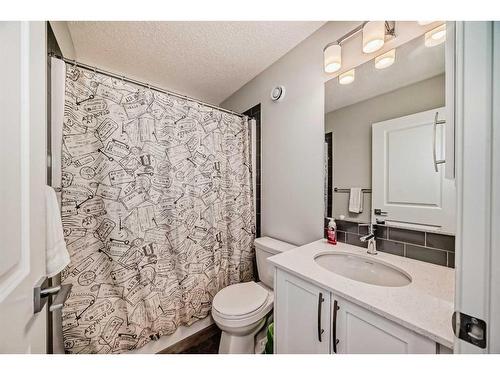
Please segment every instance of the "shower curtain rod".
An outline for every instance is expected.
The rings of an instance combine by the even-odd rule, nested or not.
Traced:
[[[239,117],[247,117],[251,120],[251,117],[229,110],[204,102],[194,98],[171,91],[164,89],[139,81],[111,72],[70,59],[58,55],[54,53],[49,53],[49,56],[57,58],[67,63],[87,69],[105,75],[127,82],[170,95],[195,102],[204,106],[206,106],[217,110],[235,115]]]

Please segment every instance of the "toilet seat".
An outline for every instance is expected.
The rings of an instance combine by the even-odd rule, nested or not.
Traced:
[[[220,314],[228,318],[232,317],[239,318],[251,314],[259,309],[266,301],[268,297],[268,291],[258,284],[253,281],[250,282],[235,284],[228,286],[219,291],[214,298],[213,303],[213,308]]]
[[[214,298],[212,306],[212,313],[214,320],[218,321],[226,325],[234,327],[241,327],[255,322],[264,317],[272,309],[274,297],[272,291],[267,290],[266,288],[255,282],[251,282],[236,284],[227,287],[218,292]]]

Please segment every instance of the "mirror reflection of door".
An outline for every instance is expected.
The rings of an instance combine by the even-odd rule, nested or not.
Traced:
[[[442,230],[450,233],[454,230],[455,216],[454,204],[455,200],[455,191],[454,182],[445,178],[444,167],[438,163],[443,160],[445,140],[445,134],[443,128],[446,124],[444,107],[397,118],[373,124],[372,145],[372,191],[373,201],[372,222],[385,221],[386,225],[404,225],[415,229],[428,230]],[[383,212],[383,215],[377,215],[376,212]]]

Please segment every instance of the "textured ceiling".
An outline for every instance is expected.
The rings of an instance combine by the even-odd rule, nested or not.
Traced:
[[[75,49],[77,60],[95,66],[206,101],[215,104],[220,103],[269,66],[324,24],[324,22],[156,22],[92,22],[70,21],[68,25]]]

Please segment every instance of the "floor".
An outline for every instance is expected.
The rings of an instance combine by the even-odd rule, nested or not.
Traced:
[[[218,350],[221,333],[220,329],[214,324],[185,339],[177,343],[172,346],[161,351],[159,354],[217,354]]]
[[[211,336],[206,339],[198,344],[188,348],[179,354],[218,354],[218,350],[220,339],[221,333],[220,331]]]

